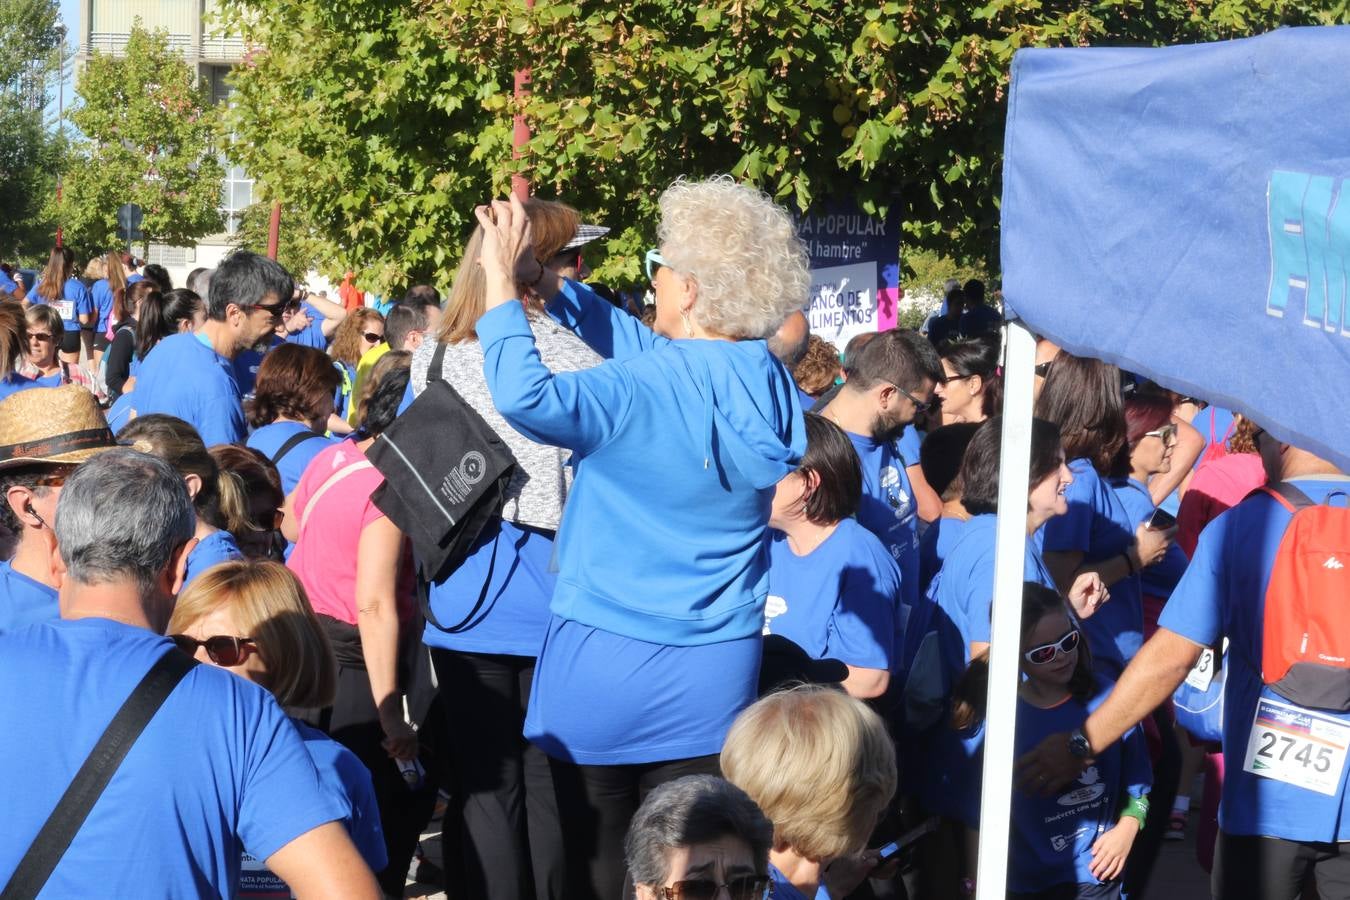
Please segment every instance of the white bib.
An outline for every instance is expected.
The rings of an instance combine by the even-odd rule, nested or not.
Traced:
[[[1244,771],[1330,796],[1337,794],[1350,743],[1350,725],[1324,715],[1262,697],[1258,702],[1243,767]]]

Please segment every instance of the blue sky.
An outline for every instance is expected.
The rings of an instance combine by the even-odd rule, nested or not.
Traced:
[[[77,48],[80,23],[80,10],[81,0],[60,0],[59,6],[61,18],[67,28],[67,44],[72,52]],[[74,65],[73,60],[67,67],[65,74],[66,80],[64,91],[65,100],[68,106],[74,96]],[[55,121],[57,109],[57,97],[53,96],[49,109],[51,120]]]

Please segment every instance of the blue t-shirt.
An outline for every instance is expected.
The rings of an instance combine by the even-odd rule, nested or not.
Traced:
[[[113,308],[115,296],[107,279],[100,279],[95,282],[90,290],[91,301],[98,316],[95,328],[96,334],[104,334],[109,326],[109,321]]]
[[[20,391],[41,386],[36,380],[12,371],[0,378],[0,400]]]
[[[288,333],[284,339],[285,341],[320,350],[327,350],[328,341],[323,332],[324,317],[311,304],[303,303],[302,308],[311,318],[310,324],[300,331],[293,333]]]
[[[106,411],[106,419],[115,436],[132,421],[135,405],[132,393],[122,393]]]
[[[33,623],[59,619],[58,591],[53,588],[14,570],[10,560],[0,563],[0,634]]]
[[[960,318],[954,319],[943,315],[930,318],[928,324],[927,335],[930,342],[935,346],[960,336],[959,324]]]
[[[388,865],[386,846],[370,771],[353,752],[321,731],[298,719],[291,719],[301,737],[324,785],[331,793],[348,806],[348,813],[344,820],[344,825],[359,853],[373,872],[379,872]]]
[[[82,282],[75,278],[70,278],[65,282],[61,299],[49,303],[56,307],[62,316],[65,332],[80,331],[79,315],[93,313],[95,309],[90,291]],[[48,305],[48,301],[37,289],[28,293],[27,298],[30,304],[41,304]]]
[[[144,276],[140,273],[132,273],[125,278],[128,285],[144,280]]]
[[[428,622],[422,639],[429,646],[467,652],[535,657],[542,646],[549,621],[549,604],[558,575],[552,569],[554,533],[497,519],[487,525],[464,561],[443,580],[430,585],[430,603],[433,614],[445,631]]]
[[[898,567],[877,538],[852,519],[844,519],[816,549],[802,557],[793,552],[784,533],[771,531],[769,585],[764,634],[777,634],[794,642],[814,659],[834,659],[853,667],[891,671],[898,641],[896,610],[900,579]]]
[[[1343,767],[1335,794],[1329,795],[1244,771],[1250,734],[1260,699],[1292,705],[1264,686],[1261,673],[1266,586],[1291,515],[1278,501],[1259,493],[1218,516],[1201,533],[1191,563],[1160,617],[1159,625],[1199,645],[1214,646],[1222,636],[1228,638],[1223,744],[1225,771],[1219,821],[1225,834],[1273,836],[1291,841],[1350,842],[1350,807],[1346,791],[1350,764]],[[1289,480],[1312,499],[1321,502],[1333,491],[1350,493],[1350,478],[1322,476]],[[1317,715],[1350,725],[1350,715],[1317,711]]]
[[[245,445],[264,454],[270,459],[278,452],[283,444],[297,434],[306,433],[311,436],[293,446],[276,465],[280,474],[284,493],[288,495],[294,490],[310,461],[317,455],[336,441],[315,432],[301,423],[278,421],[258,428],[249,435]]]
[[[356,374],[355,366],[335,360],[334,365],[343,377],[342,381],[336,389],[334,399],[334,411],[336,416],[344,420],[349,418],[350,404],[354,402],[353,397]],[[399,412],[404,411],[401,406]]]
[[[258,370],[267,351],[286,342],[281,338],[274,335],[269,340],[266,350],[261,350],[256,347],[251,347],[239,353],[232,362],[232,368],[241,396],[247,397],[253,394],[256,383]]]
[[[1092,563],[1109,559],[1127,551],[1134,543],[1137,524],[1117,495],[1086,458],[1078,458],[1068,464],[1075,479],[1066,492],[1067,514],[1050,519],[1042,529],[1042,548],[1044,552],[1065,551],[1082,551],[1084,563]],[[1139,575],[1129,575],[1108,586],[1111,598],[1083,623],[1098,674],[1115,680],[1143,643],[1142,596]]]
[[[906,468],[920,464],[920,454],[923,437],[913,423],[906,426],[896,444],[900,456]]]
[[[762,635],[694,646],[673,646],[632,639],[553,615],[538,657],[523,734],[552,757],[585,765],[623,765],[683,759],[719,753],[734,717],[755,699],[762,644]]]
[[[981,304],[964,311],[959,320],[959,332],[964,337],[972,337],[983,334],[997,331],[1001,323],[1002,318],[998,310],[985,304]]]
[[[47,882],[45,897],[232,897],[239,880],[241,850],[264,860],[298,837],[323,824],[342,819],[346,812],[325,788],[295,728],[270,695],[260,687],[210,665],[198,665],[179,683],[134,743]],[[0,758],[8,775],[0,780],[0,808],[5,810],[5,840],[0,841],[0,881],[5,881],[124,700],[161,655],[177,651],[168,639],[147,630],[100,618],[36,624],[0,636],[0,684],[25,688],[0,691]]]
[[[1148,793],[1153,778],[1143,733],[1136,727],[1127,731],[1120,741],[1097,756],[1092,765],[1058,796],[1042,797],[1015,791],[1012,799],[1008,886],[1011,891],[1029,893],[1043,891],[1062,884],[1098,884],[1090,871],[1093,843],[1119,821],[1126,796],[1138,798]],[[1018,697],[1015,758],[1029,752],[1049,735],[1068,732],[1082,725],[1091,710],[1096,709],[1109,693],[1110,681],[1101,680],[1096,695],[1087,703],[1069,698],[1053,708],[1041,709]]]
[[[18,289],[18,283],[2,270],[0,270],[0,293],[15,293]]]
[[[246,432],[239,388],[231,361],[217,354],[198,334],[185,333],[171,335],[158,342],[140,366],[131,403],[138,415],[161,413],[177,416],[194,426],[207,446],[243,442]]]
[[[920,538],[920,590],[922,594],[927,592],[934,576],[940,569],[946,557],[959,540],[967,520],[943,516],[931,523]]]
[[[233,536],[227,531],[217,530],[199,541],[189,554],[187,560],[183,586],[185,588],[200,574],[218,563],[239,560],[244,558]]]
[[[1165,599],[1169,597],[1188,566],[1188,559],[1181,547],[1174,542],[1169,548],[1161,561],[1145,568],[1140,573],[1142,593]],[[1115,482],[1111,485],[1135,524],[1143,524],[1156,511],[1147,486],[1133,478]]]
[[[863,489],[856,520],[879,538],[899,567],[901,574],[901,600],[911,606],[917,602],[919,595],[919,548],[917,507],[906,470],[906,464],[895,443],[890,441],[878,442],[867,436],[846,432],[860,459],[863,478]]]
[[[824,884],[819,886],[814,898],[807,898],[797,889],[777,867],[770,863],[768,870],[771,886],[770,896],[775,900],[832,900]]]

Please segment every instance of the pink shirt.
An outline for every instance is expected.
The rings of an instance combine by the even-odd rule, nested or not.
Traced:
[[[1176,541],[1188,556],[1193,556],[1200,533],[1209,522],[1228,509],[1236,505],[1250,492],[1265,485],[1267,478],[1260,456],[1253,453],[1230,453],[1225,456],[1201,464],[1194,473],[1179,508]]]
[[[333,476],[348,466],[367,462],[364,454],[352,441],[343,441],[320,452],[308,465],[294,491],[294,513],[303,524],[287,565],[298,577],[306,589],[315,612],[354,625],[357,620],[355,594],[359,540],[364,527],[385,515],[371,502],[371,495],[383,482],[383,476],[370,465],[355,468],[323,490]],[[398,605],[401,620],[411,615],[411,599],[401,590]]]

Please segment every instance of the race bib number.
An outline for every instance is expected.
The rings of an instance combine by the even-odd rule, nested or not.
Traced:
[[[1206,648],[1200,656],[1195,665],[1186,677],[1185,683],[1195,689],[1202,692],[1207,691],[1214,678],[1214,672],[1215,654],[1212,648]]]
[[[1280,702],[1259,698],[1247,748],[1244,771],[1330,796],[1336,796],[1350,743],[1350,725],[1329,717]]]
[[[64,320],[73,321],[75,317],[74,301],[70,300],[60,300],[53,304]]]

